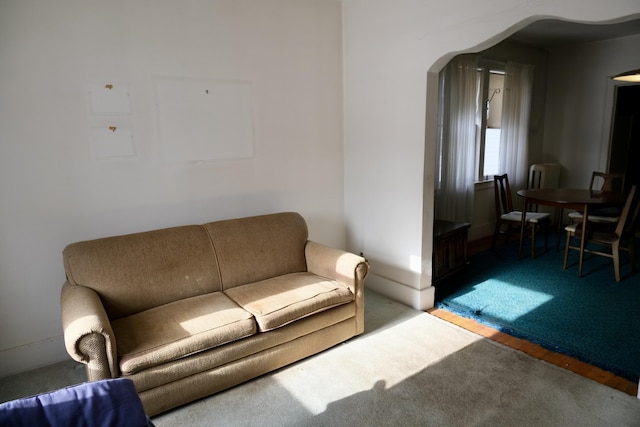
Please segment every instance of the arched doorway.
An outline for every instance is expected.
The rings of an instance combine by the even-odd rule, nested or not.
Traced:
[[[512,42],[534,48],[544,52],[557,48],[596,42],[601,39],[622,38],[640,34],[640,20],[631,19],[615,24],[582,24],[559,20],[540,20],[532,23],[522,29],[511,34],[506,34],[501,41],[493,46]],[[558,161],[564,156],[583,156],[579,149],[572,148],[576,153],[564,153],[562,148],[558,148],[554,151],[546,151],[543,147],[545,116],[543,104],[536,120],[540,129],[533,131],[538,133],[530,137],[538,139],[539,143],[533,147],[530,156],[533,163],[537,162]],[[592,155],[585,163],[585,169],[590,168],[589,172],[599,168],[598,163],[606,162],[601,168],[606,168],[609,150],[609,127],[605,122],[600,132],[594,137],[601,141],[595,149],[591,148],[584,150]],[[473,224],[470,233],[470,239],[486,236],[492,228],[488,225],[493,219],[493,193],[485,192],[484,204],[476,207],[474,219],[485,220],[484,224]],[[598,107],[597,118],[601,120],[606,108],[601,97]],[[438,92],[430,94],[428,89],[429,102],[438,102],[439,96]],[[577,171],[571,179],[579,183],[579,175],[589,175],[584,171]],[[451,57],[441,59],[438,70],[441,70]],[[433,71],[428,81],[436,81],[438,73]],[[615,159],[618,148],[613,148],[611,160]],[[605,150],[602,156],[599,152],[601,144]],[[535,70],[545,72],[546,65]],[[586,118],[584,122],[595,122],[591,118]],[[602,74],[602,82],[609,78]],[[624,152],[623,159],[629,158]],[[616,69],[618,73],[626,69]],[[628,168],[623,164],[620,168]]]

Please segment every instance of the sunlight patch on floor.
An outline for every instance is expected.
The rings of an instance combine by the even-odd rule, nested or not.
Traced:
[[[476,299],[475,292],[485,292],[498,289],[501,294],[502,298],[508,297],[513,304],[506,309],[502,307],[499,318],[512,322],[525,315],[532,312],[552,300],[555,296],[542,292],[528,289],[495,279],[491,279],[474,286],[474,292],[469,292],[452,299],[453,302],[467,307],[474,308],[477,315],[487,314],[491,314],[492,310],[491,305],[481,306],[474,300]],[[485,296],[481,299],[485,301],[492,301]],[[514,298],[509,298],[511,294]]]
[[[313,356],[278,372],[272,376],[284,390],[291,394],[296,403],[312,414],[317,415],[327,411],[331,404],[353,398],[355,394],[378,392],[392,389],[428,368],[438,364],[451,355],[483,339],[483,337],[459,329],[458,333],[453,334],[449,323],[423,312],[413,310],[391,301],[387,303],[383,301],[375,305],[376,316],[374,321],[369,322],[368,331],[354,339],[326,350],[319,355]],[[332,386],[320,389],[316,386],[328,375],[338,379]],[[320,357],[326,362],[321,365],[313,362]],[[408,357],[406,348],[412,348],[416,350]],[[375,325],[376,321],[385,319],[379,324]],[[434,322],[438,323],[440,327],[435,327]],[[369,301],[374,297],[368,295]]]

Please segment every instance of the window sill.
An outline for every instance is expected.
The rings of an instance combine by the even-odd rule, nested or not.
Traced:
[[[476,181],[474,184],[475,190],[481,190],[493,188],[493,180],[486,180],[484,181]]]

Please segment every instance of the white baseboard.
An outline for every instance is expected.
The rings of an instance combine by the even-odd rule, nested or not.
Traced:
[[[426,310],[435,306],[435,288],[430,286],[422,290],[416,289],[409,286],[369,272],[365,284],[365,288],[370,289],[382,295],[418,310]]]
[[[66,352],[62,336],[58,336],[36,342],[23,345],[0,351],[0,378],[17,374],[46,366],[66,360],[70,357]]]

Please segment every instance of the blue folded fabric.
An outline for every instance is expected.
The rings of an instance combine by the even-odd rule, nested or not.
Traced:
[[[64,427],[68,426],[81,427],[146,427],[153,425],[145,414],[139,397],[131,380],[120,378],[84,383],[53,391],[0,404],[0,426],[15,427],[39,426]]]

